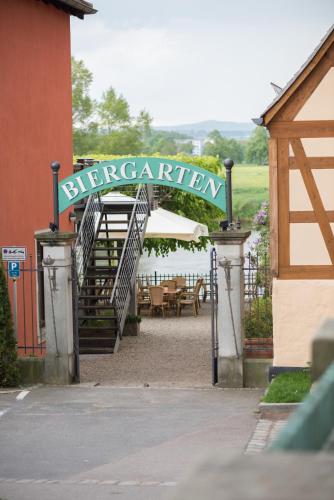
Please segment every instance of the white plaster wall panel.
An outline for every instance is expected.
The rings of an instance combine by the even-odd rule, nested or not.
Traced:
[[[324,138],[303,138],[302,141],[306,156],[313,157],[327,157],[334,156],[334,137],[328,137]]]
[[[273,318],[274,366],[307,366],[311,357],[311,341],[315,333],[328,318],[334,318],[334,280],[285,280],[273,279]]]
[[[309,211],[313,210],[312,205],[307,192],[302,176],[299,170],[289,170],[289,207],[290,211]]]
[[[295,118],[296,121],[311,120],[334,120],[334,68],[331,68],[321,81],[320,83],[308,99]]]
[[[290,265],[331,265],[331,261],[321,233],[319,225],[316,223],[292,223],[290,226]]]
[[[312,172],[314,177],[323,203],[326,210],[334,210],[334,169],[324,169],[314,170],[313,168]]]

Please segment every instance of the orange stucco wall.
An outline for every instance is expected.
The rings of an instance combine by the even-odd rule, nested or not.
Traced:
[[[49,166],[51,161],[58,160],[61,164],[60,178],[72,174],[71,78],[70,55],[70,16],[62,11],[39,0],[12,0],[0,3],[0,52],[1,78],[0,105],[1,114],[0,127],[0,245],[27,245],[29,253],[34,254],[34,232],[47,227],[53,218],[52,191],[52,178]],[[61,230],[71,230],[67,211],[61,218]]]
[[[50,163],[57,159],[61,164],[60,179],[72,173],[71,69],[70,54],[70,18],[68,14],[39,0],[0,0],[0,155],[0,247],[10,245],[27,246],[29,256],[24,269],[36,267],[34,232],[47,228],[53,219],[52,178]],[[42,351],[31,346],[41,346],[38,335],[42,326],[39,321],[36,290],[37,272],[22,272],[17,284],[18,290],[18,342],[20,355],[41,355]],[[72,230],[67,211],[61,217],[61,230],[67,231]],[[13,281],[9,279],[9,289],[11,300],[13,296]]]

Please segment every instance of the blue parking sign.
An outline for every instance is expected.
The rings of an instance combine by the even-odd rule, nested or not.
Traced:
[[[20,262],[18,261],[9,261],[8,264],[8,273],[10,278],[19,278],[20,276]]]

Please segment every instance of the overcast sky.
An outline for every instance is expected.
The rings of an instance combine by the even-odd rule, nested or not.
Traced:
[[[334,21],[334,0],[90,0],[98,11],[95,15],[86,17],[84,21],[72,17],[72,52],[75,57],[83,60],[94,76],[92,94],[96,99],[111,85],[128,100],[133,116],[144,108],[149,111],[156,125],[188,123],[211,119],[230,121],[249,121],[260,114],[273,98],[270,80],[282,86],[290,79],[308,57]]]

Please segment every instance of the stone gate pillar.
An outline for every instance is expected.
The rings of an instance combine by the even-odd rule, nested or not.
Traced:
[[[244,294],[244,276],[243,272],[244,252],[244,243],[250,234],[250,231],[236,230],[211,233],[211,237],[214,241],[217,252],[218,276],[218,341],[219,345],[218,354],[218,385],[225,387],[244,387],[243,372],[243,341],[244,337],[243,328]]]
[[[76,235],[72,233],[46,232],[35,236],[43,248],[44,295],[46,348],[45,369],[44,379],[46,383],[55,384],[69,384],[73,381],[75,370],[74,348],[73,341],[73,314],[72,291],[72,264],[71,247]]]

